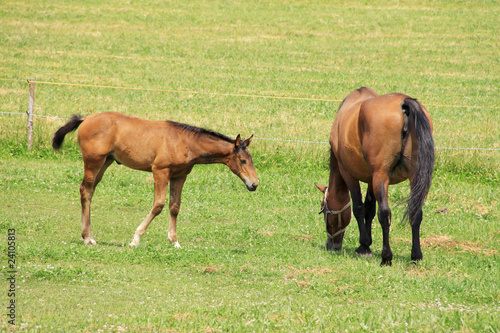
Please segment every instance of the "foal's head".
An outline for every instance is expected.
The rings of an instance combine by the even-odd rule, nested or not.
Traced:
[[[345,231],[350,222],[350,218],[346,219],[341,217],[343,212],[350,208],[350,202],[338,210],[330,208],[332,207],[339,207],[339,202],[330,191],[328,187],[315,184],[318,189],[324,194],[321,204],[321,209],[320,214],[323,212],[326,229],[327,237],[326,249],[338,251],[341,250]]]
[[[229,159],[227,164],[231,171],[235,174],[244,182],[246,186],[249,191],[255,191],[258,185],[258,181],[256,172],[253,163],[252,158],[247,148],[250,144],[253,135],[247,139],[242,141],[239,134],[235,141],[235,145],[232,153],[230,154]]]

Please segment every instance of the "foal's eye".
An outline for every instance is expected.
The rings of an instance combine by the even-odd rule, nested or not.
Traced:
[[[246,164],[246,160],[242,159],[240,159],[241,164]]]

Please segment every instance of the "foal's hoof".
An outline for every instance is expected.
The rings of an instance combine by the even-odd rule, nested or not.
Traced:
[[[97,243],[92,237],[90,238],[88,238],[84,240],[84,244],[87,246],[95,246]]]
[[[369,257],[373,256],[372,255],[371,251],[369,247],[364,245],[360,245],[355,251],[358,255],[369,258]]]

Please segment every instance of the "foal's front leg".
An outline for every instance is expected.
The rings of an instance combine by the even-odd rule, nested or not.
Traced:
[[[166,199],[166,190],[168,185],[170,173],[168,169],[160,169],[160,170],[153,168],[154,188],[154,196],[155,196],[152,209],[151,211],[135,231],[134,237],[132,241],[129,245],[135,247],[139,245],[141,237],[145,232],[151,222],[156,216],[160,214],[163,209],[165,205]]]
[[[168,238],[173,245],[177,248],[181,248],[177,238],[176,227],[177,217],[179,213],[180,208],[181,198],[182,189],[186,179],[186,176],[184,176],[179,178],[171,179],[170,184],[170,198],[169,203],[170,217],[168,234]]]

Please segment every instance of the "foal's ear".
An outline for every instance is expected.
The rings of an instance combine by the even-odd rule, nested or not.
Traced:
[[[238,149],[241,145],[241,139],[240,134],[238,134],[235,141],[235,148],[237,148]]]
[[[244,141],[245,147],[248,147],[250,144],[253,137],[253,133],[249,138]]]
[[[325,193],[325,192],[327,188],[326,186],[319,185],[315,183],[315,185],[321,192]]]

